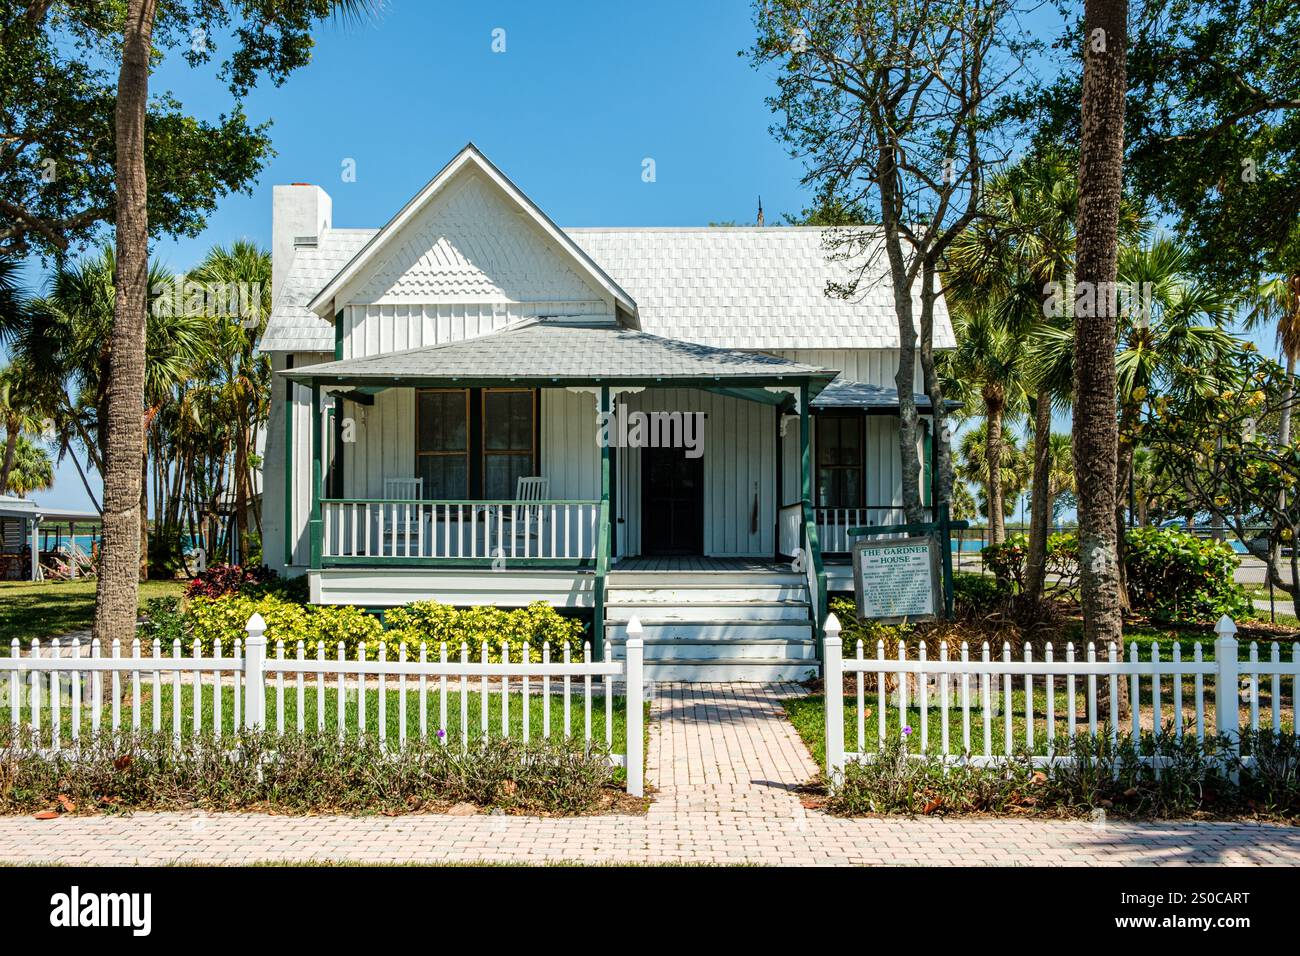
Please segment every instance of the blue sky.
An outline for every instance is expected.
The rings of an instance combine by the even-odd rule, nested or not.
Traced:
[[[153,252],[173,269],[184,270],[214,244],[247,236],[269,247],[272,185],[290,182],[318,183],[333,196],[335,226],[379,226],[388,219],[465,143],[472,140],[562,226],[617,225],[698,225],[719,221],[753,222],[760,194],[769,224],[808,205],[809,196],[798,184],[802,168],[767,131],[773,118],[763,99],[774,91],[773,70],[755,71],[739,53],[752,42],[752,9],[740,0],[562,2],[387,0],[380,14],[365,24],[329,24],[320,29],[312,62],[281,86],[256,89],[243,104],[252,122],[270,121],[275,154],[249,193],[225,197],[199,237],[161,240]],[[171,92],[193,113],[213,120],[232,105],[229,92],[215,77],[215,67],[192,69],[173,51],[153,76],[153,90]],[[55,488],[36,497],[46,506],[91,507],[70,461],[58,468]],[[1056,16],[1041,8],[1031,22],[1056,35]],[[342,181],[343,161],[355,160],[356,182]],[[642,163],[655,161],[656,182],[642,181]],[[495,30],[504,30],[505,52],[492,52]]]
[[[380,226],[462,146],[472,140],[561,225],[687,225],[754,220],[760,193],[769,223],[805,207],[807,196],[799,186],[800,166],[767,131],[772,118],[763,100],[773,89],[771,75],[758,73],[739,54],[753,39],[750,7],[736,0],[666,0],[650,4],[623,2],[427,2],[388,0],[378,16],[368,24],[328,24],[319,31],[312,62],[280,87],[260,86],[244,102],[251,121],[271,120],[275,154],[250,193],[225,197],[200,237],[159,241],[154,253],[175,270],[190,266],[213,244],[247,236],[269,246],[272,185],[290,182],[315,182],[333,196],[335,226]],[[230,95],[209,69],[192,69],[173,53],[152,78],[154,91],[168,90],[195,114],[213,119],[231,106]],[[63,463],[53,490],[35,497],[48,506],[91,507],[70,462]],[[504,29],[505,53],[492,52],[493,30]],[[642,162],[655,161],[656,182],[642,181]],[[341,180],[346,158],[356,162],[356,182]]]

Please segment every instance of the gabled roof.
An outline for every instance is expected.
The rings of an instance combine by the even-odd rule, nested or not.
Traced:
[[[321,234],[315,247],[307,246],[297,248],[283,287],[278,293],[258,349],[263,351],[334,352],[334,335],[332,322],[315,314],[305,304],[344,267],[375,234],[374,229],[327,229]]]
[[[723,349],[683,342],[613,325],[598,326],[554,320],[532,320],[486,335],[433,346],[309,366],[278,373],[294,380],[359,385],[467,384],[505,380],[521,384],[546,385],[623,382],[710,381],[720,384],[761,385],[787,380],[793,385],[804,379],[814,380],[814,393],[831,380],[837,372],[760,353]]]
[[[720,347],[766,349],[897,349],[898,332],[887,262],[883,254],[842,261],[828,257],[827,233],[844,232],[817,227],[694,227],[686,228],[569,228],[567,232],[638,300],[641,328],[652,333]],[[956,344],[943,298],[935,306],[934,346],[950,348]],[[865,267],[853,299],[827,296],[827,282],[844,283]],[[919,317],[919,294],[912,297]]]
[[[380,257],[402,228],[423,210],[453,178],[467,166],[475,167],[509,196],[536,225],[573,258],[578,268],[608,293],[631,315],[636,315],[637,304],[591,257],[562,230],[473,144],[469,143],[384,226],[374,234],[343,268],[318,290],[305,307],[320,315],[328,314],[333,298],[370,264]]]

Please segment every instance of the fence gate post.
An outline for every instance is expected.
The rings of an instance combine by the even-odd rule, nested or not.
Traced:
[[[255,612],[246,625],[247,634],[245,644],[244,669],[244,715],[246,728],[261,730],[265,725],[265,686],[266,624],[260,613]]]
[[[634,616],[627,622],[625,648],[625,717],[626,735],[625,754],[627,791],[630,795],[640,797],[644,794],[643,715],[643,628],[638,618]]]
[[[845,763],[844,750],[843,685],[841,634],[841,624],[833,613],[827,616],[825,627],[823,669],[825,727],[825,755],[828,781],[833,785],[838,784],[842,777]]]
[[[1216,638],[1215,645],[1216,671],[1215,694],[1216,728],[1219,735],[1236,742],[1239,734],[1239,681],[1238,642],[1234,636],[1237,630],[1234,621],[1224,614],[1215,627]]]

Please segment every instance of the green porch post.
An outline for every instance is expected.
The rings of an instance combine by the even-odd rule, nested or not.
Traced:
[[[311,383],[311,410],[312,432],[311,438],[312,460],[312,494],[309,527],[311,569],[320,570],[323,548],[323,527],[321,515],[322,482],[323,478],[322,457],[322,413],[320,405],[320,390],[318,384],[314,378]]]
[[[810,600],[814,629],[820,658],[825,606],[825,577],[817,534],[814,511],[812,507],[813,491],[811,451],[810,396],[808,381],[801,383],[799,399],[801,467],[801,496],[803,523],[801,538],[806,566],[810,573]]]
[[[605,660],[604,601],[605,578],[609,561],[611,529],[609,506],[611,487],[611,464],[610,445],[607,439],[601,446],[601,495],[598,519],[599,523],[596,559],[596,575],[593,598],[593,655],[596,660]],[[610,410],[610,391],[608,385],[602,385],[599,398],[600,412],[607,417]]]

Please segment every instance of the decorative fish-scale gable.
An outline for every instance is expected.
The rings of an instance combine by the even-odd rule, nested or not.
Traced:
[[[605,304],[607,298],[576,271],[567,255],[521,215],[516,205],[495,186],[476,171],[466,170],[405,227],[381,262],[367,274],[358,277],[355,294],[346,296],[351,304],[445,303],[514,303],[540,301],[588,305]]]

